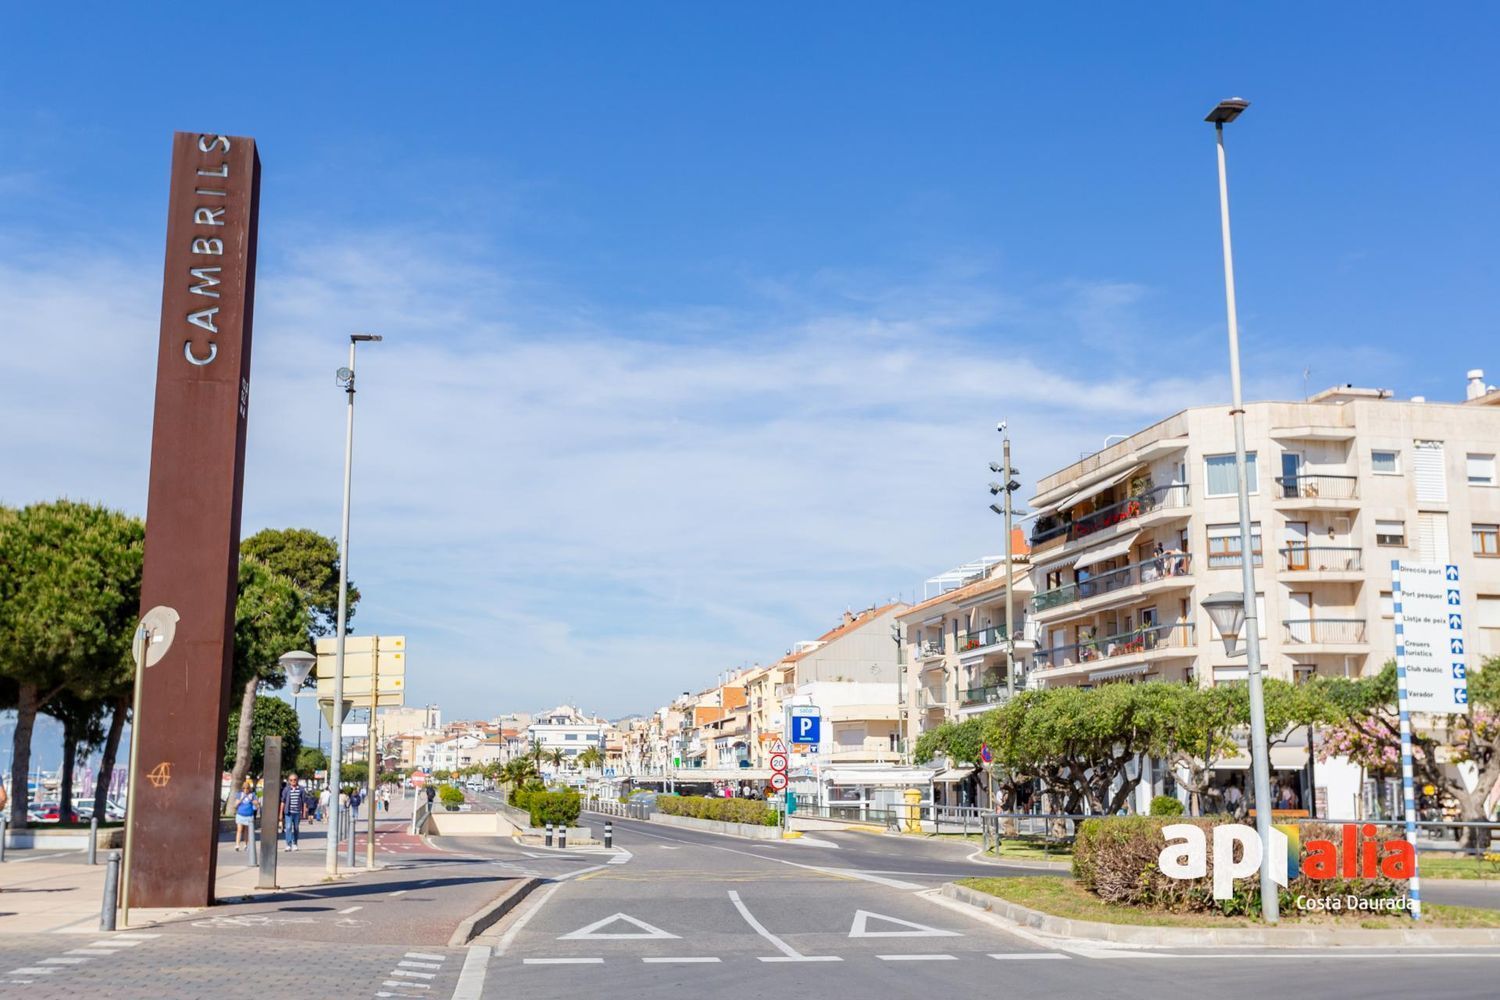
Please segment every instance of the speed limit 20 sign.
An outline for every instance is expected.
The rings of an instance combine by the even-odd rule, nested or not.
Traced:
[[[773,771],[780,772],[785,772],[788,767],[788,758],[783,754],[772,754],[770,757],[770,766]]]

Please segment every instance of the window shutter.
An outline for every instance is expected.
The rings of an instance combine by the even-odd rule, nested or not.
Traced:
[[[1443,442],[1419,441],[1415,443],[1413,462],[1416,488],[1416,499],[1420,502],[1447,503],[1446,479]]]
[[[1418,537],[1419,559],[1422,563],[1435,564],[1447,564],[1450,560],[1447,514],[1439,512],[1418,512]]]

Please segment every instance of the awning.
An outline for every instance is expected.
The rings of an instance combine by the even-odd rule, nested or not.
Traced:
[[[1075,570],[1084,569],[1110,559],[1126,555],[1133,546],[1141,532],[1137,532],[1127,537],[1116,541],[1108,545],[1082,553],[1072,565]]]
[[[1273,770],[1294,771],[1303,769],[1307,765],[1308,756],[1306,747],[1292,747],[1278,746],[1269,748],[1270,765]],[[1244,756],[1227,757],[1216,763],[1213,770],[1250,770],[1252,762],[1247,752]]]
[[[822,780],[832,785],[864,785],[881,786],[904,785],[928,785],[933,779],[932,771],[886,768],[865,770],[850,768],[824,768],[822,772]]]
[[[1059,510],[1065,510],[1083,501],[1091,498],[1111,488],[1134,473],[1139,469],[1138,465],[1126,469],[1126,470],[1083,489],[1056,504]]]
[[[1137,664],[1091,672],[1088,676],[1090,681],[1099,681],[1143,674],[1152,669],[1151,664]]]
[[[961,767],[945,770],[931,777],[934,782],[955,782],[963,780],[973,774],[975,769],[972,767]]]

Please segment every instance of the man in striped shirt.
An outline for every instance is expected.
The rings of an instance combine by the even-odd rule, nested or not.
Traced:
[[[297,851],[300,821],[305,810],[307,801],[305,789],[300,786],[298,776],[294,773],[290,773],[281,791],[280,818],[283,825],[286,851]]]

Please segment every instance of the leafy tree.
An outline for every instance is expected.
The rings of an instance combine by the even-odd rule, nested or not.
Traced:
[[[264,741],[267,736],[280,736],[282,740],[282,756],[284,773],[288,762],[297,761],[301,750],[300,723],[295,709],[284,700],[274,697],[257,697],[253,703],[249,750],[249,767],[246,773],[261,773],[264,768]],[[240,709],[231,710],[229,722],[232,731],[238,730]],[[223,752],[226,764],[234,758],[236,746],[226,745]]]
[[[230,788],[238,788],[251,767],[251,714],[246,710],[256,702],[259,690],[280,688],[286,681],[278,662],[282,654],[305,644],[312,616],[304,597],[291,581],[254,558],[242,558],[238,569],[238,595],[235,619],[234,679],[242,693],[239,710],[231,716],[235,725]],[[290,762],[296,757],[284,749],[284,759]],[[261,755],[256,751],[252,754],[257,762]]]
[[[368,782],[369,771],[367,762],[363,761],[341,763],[340,776],[341,782],[355,786],[365,786]]]
[[[292,583],[301,592],[311,613],[307,646],[311,650],[312,638],[335,633],[338,596],[339,556],[337,541],[308,529],[263,529],[241,542],[241,556],[257,560]],[[360,598],[359,590],[350,581],[348,588],[346,622],[352,621]]]
[[[26,828],[32,732],[37,713],[67,691],[83,701],[113,698],[116,712],[123,712],[120,690],[129,688],[132,676],[130,646],[139,607],[143,530],[141,521],[97,505],[61,500],[17,509],[0,508],[0,675],[13,695],[17,716],[13,738],[11,824],[16,829]],[[101,769],[101,780],[107,780],[108,769]]]
[[[1500,658],[1491,657],[1468,675],[1470,713],[1434,716],[1432,725],[1413,730],[1413,778],[1418,785],[1431,784],[1458,803],[1463,821],[1486,822],[1485,803],[1500,781]],[[1338,678],[1321,682],[1326,695],[1342,714],[1339,722],[1331,729],[1319,753],[1324,758],[1343,751],[1379,774],[1399,773],[1400,738],[1395,663],[1387,662],[1379,674],[1354,680]],[[1472,827],[1466,837],[1468,846],[1488,846],[1490,831]],[[1475,770],[1475,783],[1470,789],[1459,772],[1459,764],[1471,764]]]
[[[328,764],[327,754],[319,747],[302,746],[299,751],[296,758],[296,769],[299,774],[310,777],[318,771],[326,771]]]

